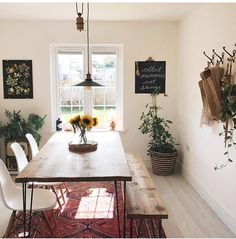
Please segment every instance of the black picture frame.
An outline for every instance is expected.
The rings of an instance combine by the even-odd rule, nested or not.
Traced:
[[[158,89],[159,93],[165,93],[166,87],[166,61],[152,61],[147,60],[149,61],[136,61],[135,64],[135,93],[142,94],[149,94],[157,91]]]
[[[4,98],[7,99],[28,99],[26,98],[32,99],[33,97],[33,86],[32,65],[32,60],[4,60],[2,61],[3,71],[3,80]]]

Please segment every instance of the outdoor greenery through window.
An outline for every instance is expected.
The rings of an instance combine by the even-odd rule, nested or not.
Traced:
[[[120,73],[119,62],[120,62],[118,49],[113,48],[109,49],[108,47],[99,49],[94,47],[90,49],[91,53],[91,65],[90,67],[92,75],[92,79],[103,86],[101,87],[92,87],[90,93],[83,87],[78,87],[74,85],[84,80],[87,70],[86,48],[77,48],[63,49],[58,48],[56,52],[56,77],[58,80],[57,84],[59,87],[57,100],[58,102],[58,117],[64,122],[68,122],[69,119],[76,114],[81,113],[87,113],[99,118],[99,128],[108,128],[111,121],[119,122],[121,113],[120,101],[121,96],[119,87],[120,85],[119,79]]]

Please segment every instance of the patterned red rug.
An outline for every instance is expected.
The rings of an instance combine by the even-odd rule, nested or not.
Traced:
[[[45,224],[45,237],[64,238],[116,238],[119,236],[118,231],[118,225],[116,211],[116,204],[114,184],[110,182],[90,182],[88,183],[72,183],[68,184],[69,192],[66,196],[66,200],[60,211],[58,211],[56,219],[56,224],[53,228],[53,233],[52,235]],[[158,223],[155,224],[154,230],[150,230],[149,225],[154,222],[149,222],[145,224],[143,223],[140,230],[141,232],[140,237],[156,237],[158,230]],[[121,220],[123,219],[122,214],[123,209],[122,204],[123,199],[120,185],[118,185],[120,210]],[[127,237],[129,237],[129,222],[127,219]],[[53,221],[52,215],[49,215],[49,220]],[[162,237],[166,237],[164,231],[162,231]],[[41,237],[37,232],[34,237]],[[136,232],[134,231],[132,236],[137,236]],[[15,233],[10,236],[15,237]],[[19,230],[17,234],[19,237]]]

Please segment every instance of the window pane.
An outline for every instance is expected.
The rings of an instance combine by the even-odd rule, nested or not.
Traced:
[[[109,126],[111,120],[114,120],[116,113],[117,104],[116,100],[117,70],[117,54],[109,54],[105,53],[101,54],[96,53],[92,55],[92,71],[93,79],[99,83],[103,85],[103,87],[93,88],[94,95],[93,102],[93,115],[99,116],[99,121],[101,126]]]
[[[71,105],[71,87],[60,87],[60,105]]]
[[[83,113],[83,109],[82,107],[78,107],[62,106],[64,107],[60,107],[60,116],[62,117],[60,117],[63,122],[68,122],[70,118],[74,115],[79,113],[81,114]]]
[[[116,95],[115,88],[108,88],[106,89],[105,100],[105,104],[108,105],[116,105]]]
[[[94,91],[94,106],[97,105],[104,105],[104,90],[106,90],[102,87],[103,88],[99,87],[97,88],[95,88]]]
[[[77,84],[83,80],[83,57],[82,53],[78,52],[62,52],[64,51],[58,53],[57,57],[58,61],[58,73],[59,83],[60,89],[59,87],[59,92],[60,100],[59,98],[60,110],[60,117],[63,122],[67,122],[73,115],[82,111],[83,109],[83,87],[74,87],[73,85]]]
[[[83,101],[83,94],[84,92],[81,88],[81,87],[72,86],[71,88],[72,90],[71,95],[72,105],[76,105],[82,107]]]

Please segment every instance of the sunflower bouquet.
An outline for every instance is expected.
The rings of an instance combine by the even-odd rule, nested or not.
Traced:
[[[75,134],[77,127],[80,131],[80,141],[85,144],[87,143],[86,131],[91,129],[92,127],[97,125],[98,123],[98,119],[97,117],[93,117],[89,115],[86,114],[82,116],[79,113],[69,120],[69,122],[72,126]]]

